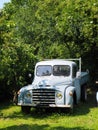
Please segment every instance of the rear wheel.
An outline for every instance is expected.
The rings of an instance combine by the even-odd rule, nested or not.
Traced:
[[[30,111],[31,107],[29,106],[21,106],[21,110],[22,112],[27,114],[31,112]]]
[[[85,102],[86,100],[87,102],[87,88],[86,90],[87,86],[86,84],[82,86],[81,89],[81,101]]]

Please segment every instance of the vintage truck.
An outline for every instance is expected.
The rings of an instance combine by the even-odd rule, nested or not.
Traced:
[[[78,104],[80,100],[84,101],[87,99],[87,95],[86,88],[89,78],[89,73],[87,72],[81,72],[81,58],[77,59],[66,59],[68,60],[61,59],[57,59],[41,61],[36,64],[35,69],[34,75],[34,79],[31,85],[28,85],[22,88],[18,91],[18,105],[20,105],[23,112],[29,112],[31,107],[40,108],[53,108],[57,107],[62,108],[69,108],[73,109],[74,104]]]

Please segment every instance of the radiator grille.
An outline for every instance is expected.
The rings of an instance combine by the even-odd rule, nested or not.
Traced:
[[[55,104],[55,90],[51,89],[34,89],[33,92],[32,96],[33,94],[33,102],[36,106],[43,107],[47,107],[51,104]]]

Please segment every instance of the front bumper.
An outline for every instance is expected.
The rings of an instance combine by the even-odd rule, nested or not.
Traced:
[[[29,104],[17,103],[18,106],[32,106],[33,108],[33,105],[31,104]]]
[[[71,105],[60,105],[51,104],[48,106],[52,107],[57,108],[71,108]]]
[[[72,106],[70,105],[59,105],[51,104],[47,107],[54,108],[72,108]],[[23,106],[27,106],[38,107],[36,105],[30,104],[25,104],[19,103],[16,105]],[[40,107],[40,106],[39,105],[39,107]],[[41,107],[42,107],[42,106],[41,105]],[[43,107],[44,109],[44,106]]]

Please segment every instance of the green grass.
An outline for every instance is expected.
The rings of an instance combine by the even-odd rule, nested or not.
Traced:
[[[72,112],[71,114],[65,111],[62,112],[62,110],[56,110],[53,112],[39,111],[35,111],[37,110],[32,109],[30,114],[27,115],[22,113],[20,108],[19,106],[15,106],[12,104],[0,104],[0,130],[97,130],[98,128],[98,108],[96,107],[95,96],[95,92],[94,95],[90,94],[87,102],[85,103],[81,103],[75,107],[73,114]]]

